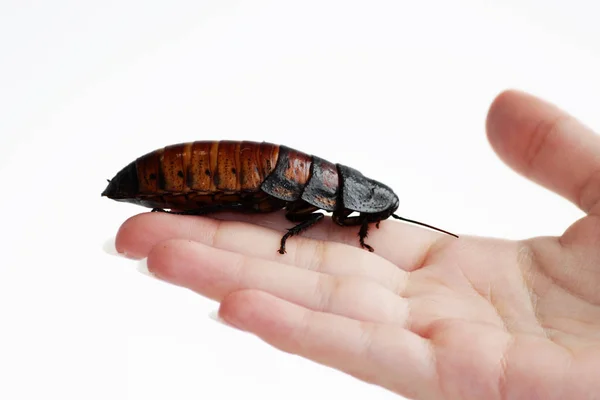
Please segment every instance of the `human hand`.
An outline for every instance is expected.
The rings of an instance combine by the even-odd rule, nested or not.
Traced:
[[[243,218],[245,222],[155,213],[140,214],[125,222],[117,235],[116,250],[135,258],[148,257],[148,269],[157,277],[221,302],[219,314],[227,323],[254,334],[276,347],[326,365],[413,399],[600,398],[600,138],[555,107],[519,92],[504,92],[494,101],[488,116],[488,138],[501,158],[517,171],[578,205],[588,215],[568,228],[561,237],[541,237],[517,241],[462,236],[458,239],[411,225],[386,220],[370,232],[369,241],[375,248],[375,254],[359,248],[355,229],[338,227],[328,219],[288,242],[285,256],[275,252],[282,232],[290,226],[281,214],[257,217],[234,215],[225,219]]]

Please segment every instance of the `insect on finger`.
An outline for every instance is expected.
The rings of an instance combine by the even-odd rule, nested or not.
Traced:
[[[423,223],[403,218],[395,214],[399,204],[399,198],[389,186],[365,176],[357,170],[339,163],[335,164],[324,159],[285,146],[265,142],[235,141],[200,141],[176,144],[155,150],[140,157],[123,168],[109,182],[102,195],[117,201],[132,203],[158,211],[181,215],[207,215],[225,211],[259,214],[271,213],[285,208],[285,218],[294,224],[280,239],[279,254],[285,254],[287,240],[323,222],[324,212],[331,213],[333,222],[342,227],[356,227],[358,232],[358,242],[362,248],[371,252],[375,249],[365,241],[372,223],[379,227],[380,222],[390,217],[426,227],[451,235],[456,235]]]

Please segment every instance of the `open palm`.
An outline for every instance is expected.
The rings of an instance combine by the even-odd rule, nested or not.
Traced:
[[[375,254],[359,248],[355,230],[337,227],[329,220],[288,242],[286,256],[276,253],[281,232],[290,226],[280,213],[259,218],[229,215],[220,221],[209,218],[150,213],[135,216],[123,224],[117,237],[117,250],[135,258],[148,257],[148,267],[158,278],[190,289],[221,302],[220,315],[227,323],[255,334],[284,351],[298,354],[414,399],[519,399],[600,398],[600,217],[600,150],[600,138],[553,106],[525,94],[509,91],[500,95],[492,105],[488,118],[488,135],[499,156],[520,173],[573,201],[589,215],[571,226],[561,237],[535,238],[521,242],[463,236],[459,239],[395,221],[383,221],[379,229],[370,230],[369,243],[375,247]]]

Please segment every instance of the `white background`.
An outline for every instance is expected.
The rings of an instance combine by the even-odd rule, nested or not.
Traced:
[[[484,123],[489,104],[500,91],[511,87],[535,93],[567,109],[593,128],[600,129],[600,27],[592,1],[322,1],[104,1],[100,2],[3,0],[0,4],[0,194],[1,224],[0,293],[0,399],[206,399],[251,398],[271,399],[342,398],[394,399],[395,395],[308,361],[279,352],[253,337],[220,325],[208,316],[218,304],[140,274],[137,263],[108,254],[106,244],[127,217],[145,210],[100,198],[108,177],[137,156],[161,146],[182,141],[209,139],[246,139],[281,143],[354,167],[396,189],[401,199],[400,214],[460,233],[516,238],[559,234],[581,214],[571,204],[516,175],[497,158],[485,139]]]

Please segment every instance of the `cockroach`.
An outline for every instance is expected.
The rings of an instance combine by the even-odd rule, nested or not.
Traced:
[[[307,229],[323,219],[324,215],[320,210],[332,213],[332,221],[341,226],[360,226],[358,236],[361,247],[372,252],[373,248],[365,242],[370,224],[377,224],[390,217],[430,228],[457,237],[456,235],[424,223],[400,217],[394,214],[399,205],[399,198],[389,186],[367,177],[357,170],[341,164],[335,164],[324,159],[285,146],[264,142],[222,140],[218,141],[199,141],[170,145],[145,154],[126,166],[112,178],[102,195],[117,201],[136,204],[160,212],[182,215],[205,215],[223,211],[236,211],[250,213],[267,213],[285,209],[285,217],[296,225],[289,229],[281,238],[279,253],[284,254],[287,239]]]

